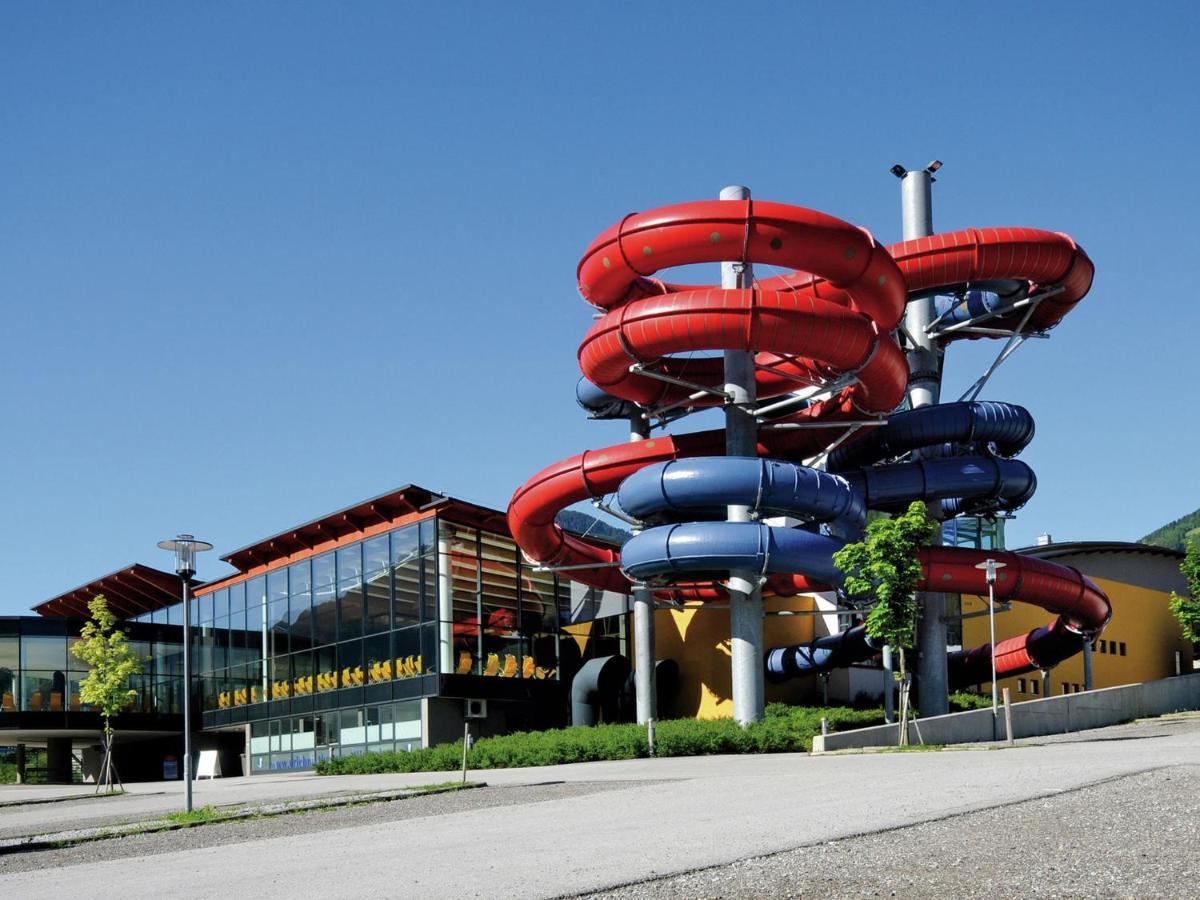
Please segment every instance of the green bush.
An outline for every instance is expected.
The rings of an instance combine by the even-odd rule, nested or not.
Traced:
[[[15,784],[17,780],[17,772],[16,765],[12,763],[0,762],[0,784]]]
[[[883,722],[881,710],[855,710],[842,707],[830,708],[794,707],[780,703],[768,705],[765,720],[743,729],[730,719],[704,720],[685,719],[665,720],[656,724],[656,755],[664,757],[740,753],[806,752],[811,749],[812,737],[820,732],[821,717],[826,717],[832,730],[869,726]],[[642,758],[649,756],[645,728],[632,723],[517,733],[475,741],[467,765],[476,769],[531,767],[580,762]],[[409,752],[384,752],[342,757],[317,763],[315,769],[321,775],[447,771],[462,767],[462,741]]]
[[[967,691],[957,691],[949,695],[949,707],[951,712],[958,712],[978,709],[991,708],[992,702],[990,697]]]

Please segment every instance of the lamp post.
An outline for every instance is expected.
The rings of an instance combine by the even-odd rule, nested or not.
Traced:
[[[978,569],[984,570],[989,594],[989,618],[991,649],[991,674],[992,708],[994,722],[998,714],[998,695],[996,677],[995,646],[996,639],[995,630],[995,609],[994,588],[997,570],[1006,566],[1005,563],[989,558],[974,567]]]
[[[174,540],[162,540],[156,545],[161,549],[171,551],[175,553],[175,571],[180,576],[182,585],[184,688],[183,693],[184,717],[184,748],[183,775],[185,783],[186,810],[189,814],[193,811],[192,790],[191,735],[191,665],[190,640],[189,584],[196,572],[195,553],[214,549],[212,544],[197,540],[190,534],[179,534]]]

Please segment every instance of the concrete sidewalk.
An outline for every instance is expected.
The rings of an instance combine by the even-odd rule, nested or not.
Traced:
[[[622,789],[572,798],[456,813],[156,855],[142,859],[93,863],[0,877],[0,891],[20,897],[56,897],[95,890],[95,885],[120,885],[121,898],[175,896],[224,897],[232,890],[329,897],[379,895],[553,897],[603,888],[1060,793],[1108,779],[1169,766],[1200,764],[1200,722],[1182,720],[1168,723],[1146,722],[1091,740],[994,750],[814,757],[787,755],[648,760],[479,773],[474,777],[494,783],[521,784],[559,780],[634,782]],[[318,791],[391,787],[411,782],[444,780],[444,774],[320,779],[297,775],[204,783],[198,802],[213,804],[247,790],[300,796]],[[178,795],[161,796],[146,792],[129,797],[130,804],[178,803]],[[35,816],[62,804],[54,805],[28,808]]]

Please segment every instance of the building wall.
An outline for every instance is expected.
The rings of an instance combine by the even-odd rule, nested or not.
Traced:
[[[700,609],[672,610],[662,609],[656,613],[656,654],[659,659],[673,659],[679,666],[679,691],[673,703],[659,713],[661,718],[674,717],[719,718],[732,716],[730,616],[727,609]],[[818,618],[809,615],[786,617],[767,616],[764,621],[764,648],[811,641],[817,633]],[[776,685],[766,684],[766,702],[810,702],[820,689],[815,678],[803,678]],[[811,597],[767,599],[766,610],[811,612],[816,608]]]
[[[1107,593],[1113,606],[1113,619],[1101,636],[1092,655],[1093,689],[1161,679],[1176,674],[1175,653],[1179,652],[1181,672],[1192,671],[1192,646],[1182,638],[1177,622],[1168,609],[1169,593],[1165,590],[1097,576],[1086,558],[1065,561],[1080,569]],[[1054,617],[1037,607],[1014,601],[1011,611],[996,613],[997,640],[1016,636],[1047,624]],[[1055,667],[1051,673],[1051,694],[1073,693],[1084,686],[1083,656],[1082,652]],[[1036,699],[1032,682],[1040,680],[1040,673],[1000,680],[999,687],[1008,687],[1014,701]],[[963,621],[964,647],[973,647],[988,642],[988,617],[983,615]],[[1146,560],[1134,557],[1118,567],[1119,560],[1104,559],[1104,572],[1138,578],[1138,569]],[[963,595],[963,613],[987,612],[986,597]],[[1156,570],[1154,577],[1145,579],[1166,588],[1170,586]],[[1099,652],[1099,641],[1103,641],[1106,650],[1111,646],[1117,652]],[[991,686],[989,681],[981,686],[984,692],[990,692]],[[1162,568],[1155,561],[1153,569]],[[1119,652],[1123,643],[1125,654]]]

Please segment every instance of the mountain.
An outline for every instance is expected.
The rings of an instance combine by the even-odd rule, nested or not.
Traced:
[[[1184,516],[1161,527],[1140,539],[1140,543],[1166,547],[1171,549],[1186,550],[1186,544],[1190,541],[1200,544],[1200,509]]]
[[[556,517],[556,523],[567,531],[580,535],[586,534],[588,536],[622,545],[629,539],[630,535],[628,531],[611,525],[598,518],[585,513],[573,510],[562,510]]]

